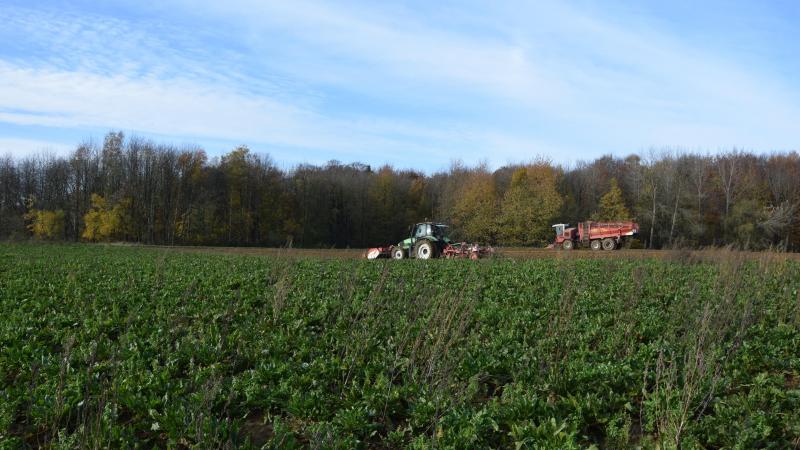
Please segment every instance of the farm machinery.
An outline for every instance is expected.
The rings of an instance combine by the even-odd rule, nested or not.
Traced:
[[[588,221],[579,223],[577,227],[571,227],[567,224],[556,224],[552,226],[555,230],[556,234],[556,239],[554,243],[554,247],[560,247],[566,250],[571,250],[577,246],[588,244],[592,250],[613,250],[617,248],[629,237],[639,233],[639,225],[635,222],[628,221],[612,222],[597,222]]]
[[[366,259],[390,258],[399,260],[408,258],[425,259],[437,258],[441,257],[450,259],[459,258],[467,258],[475,260],[493,254],[493,248],[464,242],[457,243],[451,241],[447,234],[447,225],[434,222],[422,222],[412,226],[408,237],[397,244],[371,248],[366,251]]]

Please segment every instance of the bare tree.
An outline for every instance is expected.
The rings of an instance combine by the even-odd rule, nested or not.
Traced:
[[[739,152],[735,150],[731,153],[718,156],[713,160],[716,167],[720,185],[724,196],[724,209],[723,232],[727,237],[730,209],[737,191],[737,182],[740,175],[739,156]]]

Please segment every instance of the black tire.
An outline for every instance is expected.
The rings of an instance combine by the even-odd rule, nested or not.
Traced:
[[[591,249],[595,251],[599,250],[602,248],[602,244],[600,240],[598,239],[594,239],[596,240],[592,240],[590,244]]]
[[[574,248],[574,244],[572,240],[566,240],[562,242],[562,248],[565,250],[571,250]]]
[[[401,260],[405,258],[405,252],[402,247],[393,247],[391,251],[391,257],[392,259]]]
[[[413,253],[415,258],[420,259],[431,259],[437,257],[436,247],[434,243],[430,241],[426,240],[422,240],[415,245]]]
[[[602,240],[602,246],[603,250],[607,250],[610,251],[615,249],[616,247],[616,242],[614,239],[610,238],[606,238]]]

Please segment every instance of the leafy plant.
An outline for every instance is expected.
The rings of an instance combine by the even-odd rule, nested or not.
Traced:
[[[9,447],[113,448],[130,446],[188,448],[564,448],[793,447],[800,441],[800,300],[800,264],[778,259],[748,260],[729,252],[670,261],[583,259],[392,262],[186,253],[160,249],[82,245],[0,244],[0,397],[0,442]]]

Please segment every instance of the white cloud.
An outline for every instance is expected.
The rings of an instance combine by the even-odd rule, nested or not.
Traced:
[[[249,44],[256,50],[275,49],[275,36],[281,42],[288,38],[302,45],[302,51],[292,55],[285,62],[295,75],[316,80],[338,82],[353,86],[380,83],[384,89],[393,80],[401,80],[405,83],[441,87],[454,84],[462,89],[475,90],[515,101],[539,102],[550,101],[567,94],[560,77],[541,71],[525,53],[523,48],[506,40],[455,33],[432,27],[413,16],[396,11],[380,11],[380,5],[352,6],[307,0],[287,2],[274,1],[236,0],[223,5],[217,2],[187,2],[179,0],[175,2],[193,9],[204,8],[205,15],[226,17],[238,27],[248,27]]]
[[[328,150],[332,156],[322,159],[374,159],[377,148],[387,160],[399,162],[411,155],[423,156],[446,149],[453,152],[460,145],[460,151],[484,147],[487,142],[471,133],[463,133],[454,128],[445,129],[382,119],[337,119],[261,97],[250,97],[226,88],[215,88],[189,80],[178,79],[168,80],[131,79],[120,76],[106,76],[84,73],[22,69],[0,62],[0,121],[20,125],[33,125],[64,128],[122,128],[167,136],[189,136],[198,140],[209,139],[311,150]],[[305,160],[296,151],[285,155],[297,160]]]
[[[23,35],[29,46],[50,51],[0,55],[0,123],[79,129],[118,128],[197,141],[213,140],[266,146],[276,158],[387,161],[414,166],[418,157],[434,154],[444,160],[490,158],[495,164],[545,153],[559,161],[614,151],[626,153],[653,146],[782,148],[793,138],[800,116],[795,89],[775,82],[770,74],[730,61],[633,19],[629,27],[564,2],[466,4],[455,14],[418,14],[402,7],[379,4],[325,3],[313,0],[281,1],[232,0],[225,3],[176,0],[163,9],[186,15],[196,29],[166,20],[154,23],[69,12],[10,8],[0,13],[8,33]]]
[[[529,123],[556,122],[559,134],[545,132],[535,140],[568,141],[575,135],[590,135],[588,140],[604,146],[627,146],[629,151],[652,145],[706,146],[737,145],[768,148],[787,144],[800,117],[795,88],[777,83],[770,75],[717,55],[697,44],[653,28],[640,17],[619,17],[615,21],[565,2],[512,2],[508,4],[470,5],[474,28],[467,33],[455,23],[431,21],[398,8],[390,10],[386,6],[301,0],[290,2],[266,2],[251,0],[234,0],[223,5],[205,1],[206,14],[226,16],[234,23],[251,27],[250,35],[279,36],[305,50],[282,62],[296,75],[313,83],[331,83],[351,92],[390,93],[400,104],[410,98],[436,107],[445,104],[455,110],[487,110],[508,117],[519,126],[503,128],[518,139],[532,139],[518,116],[529,116]],[[274,49],[274,38],[250,41],[254,49]],[[488,114],[478,117],[476,125],[486,127],[492,122]]]
[[[30,139],[4,138],[0,138],[0,155],[10,155],[14,157],[22,157],[40,154],[48,154],[60,156],[65,156],[75,147],[70,145],[55,141],[51,141]]]

